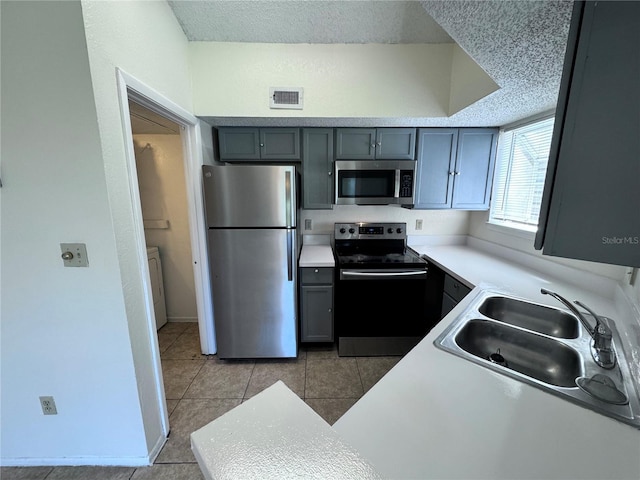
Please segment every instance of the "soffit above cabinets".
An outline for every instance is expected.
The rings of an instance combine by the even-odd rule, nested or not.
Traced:
[[[350,1],[252,1],[202,0],[189,2],[169,1],[170,5],[189,40],[202,42],[281,43],[390,44],[394,43],[457,44],[500,88],[467,106],[451,101],[448,116],[435,116],[427,112],[419,116],[384,115],[378,119],[369,118],[365,113],[353,115],[353,119],[340,117],[325,118],[310,114],[308,118],[276,118],[277,126],[369,126],[488,126],[505,125],[555,109],[561,76],[573,0],[536,0],[518,1],[496,0]],[[205,110],[197,114],[216,125],[258,125],[263,115],[228,114]],[[465,87],[463,74],[459,84],[451,84],[452,91]],[[307,100],[312,104],[315,95],[310,90]]]
[[[417,1],[291,1],[194,0],[190,1],[168,1],[185,34],[190,41],[242,42],[257,43],[309,43],[313,44],[354,43],[453,43],[452,39],[433,19]]]

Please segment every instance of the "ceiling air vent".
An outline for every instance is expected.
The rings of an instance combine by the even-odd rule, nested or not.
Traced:
[[[270,109],[303,109],[303,88],[292,88],[270,87]]]

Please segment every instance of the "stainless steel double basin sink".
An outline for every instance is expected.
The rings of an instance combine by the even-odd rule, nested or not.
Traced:
[[[574,315],[562,309],[550,307],[492,290],[481,290],[462,313],[450,324],[434,342],[437,347],[465,359],[626,423],[640,429],[640,402],[625,358],[622,353],[620,338],[611,319],[600,317],[613,330],[613,341],[617,356],[616,365],[611,369],[605,369],[597,365],[591,354],[591,336]]]

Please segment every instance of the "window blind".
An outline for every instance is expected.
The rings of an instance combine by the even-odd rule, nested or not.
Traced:
[[[510,226],[527,230],[533,230],[537,227],[540,208],[553,129],[554,118],[549,118],[544,120],[511,130],[502,132],[499,138],[490,212],[490,221],[494,223],[508,224]]]

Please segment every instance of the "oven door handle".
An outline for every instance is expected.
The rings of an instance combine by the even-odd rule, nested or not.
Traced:
[[[361,270],[340,270],[340,279],[343,280],[370,279],[396,279],[406,277],[422,277],[426,278],[427,274],[427,270],[391,270],[383,271]]]

